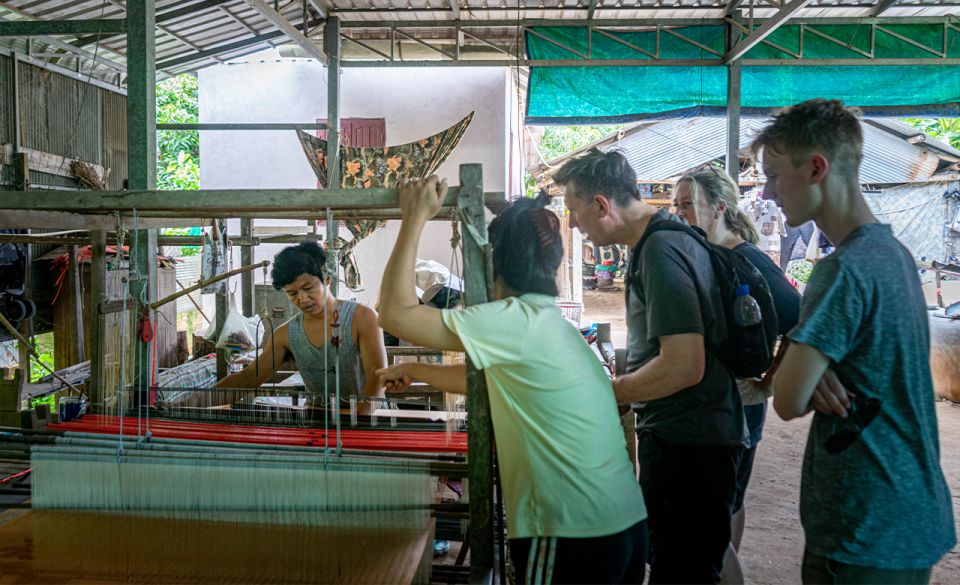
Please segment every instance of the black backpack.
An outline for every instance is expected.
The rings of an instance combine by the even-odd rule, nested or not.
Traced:
[[[701,229],[671,219],[651,222],[640,241],[632,251],[628,271],[628,286],[633,287],[639,297],[643,298],[636,273],[636,260],[648,238],[656,232],[665,230],[685,232],[699,242],[709,252],[716,282],[719,287],[728,336],[726,340],[717,345],[707,342],[707,347],[728,369],[736,378],[752,378],[760,376],[769,369],[773,362],[774,344],[778,334],[777,314],[768,284],[754,264],[742,254],[726,247],[710,243]],[[736,326],[732,316],[736,289],[739,284],[749,284],[750,294],[761,308],[762,320],[758,326],[744,328]]]

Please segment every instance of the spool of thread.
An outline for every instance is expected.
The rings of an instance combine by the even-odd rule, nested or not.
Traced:
[[[75,397],[62,397],[59,402],[59,416],[61,422],[67,422],[76,418],[79,416],[81,403],[79,398]]]

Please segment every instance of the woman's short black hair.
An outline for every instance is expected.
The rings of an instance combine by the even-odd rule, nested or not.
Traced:
[[[494,273],[513,291],[519,294],[536,293],[553,296],[558,295],[557,272],[563,258],[563,243],[559,228],[561,222],[554,212],[546,208],[550,201],[549,195],[542,191],[536,199],[523,198],[509,204],[501,211],[489,226],[492,248]]]
[[[271,275],[273,287],[277,290],[293,282],[302,274],[310,274],[316,276],[322,280],[326,271],[327,255],[321,246],[315,242],[303,242],[293,246],[285,248],[275,255],[272,266]]]

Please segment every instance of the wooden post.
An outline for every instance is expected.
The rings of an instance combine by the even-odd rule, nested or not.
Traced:
[[[91,316],[90,325],[90,340],[89,349],[91,366],[87,394],[90,401],[94,408],[98,408],[104,402],[104,394],[102,382],[103,373],[102,318],[100,310],[101,303],[105,300],[106,276],[106,232],[101,230],[91,232],[92,248],[90,275],[89,300],[88,308]]]
[[[127,141],[129,186],[130,190],[153,190],[156,186],[155,4],[155,0],[142,0],[127,4]],[[130,276],[139,275],[138,279],[130,281],[130,294],[137,302],[137,318],[145,311],[151,295],[156,293],[156,277],[157,229],[134,230],[130,235]],[[151,383],[154,371],[152,343],[143,343],[139,338],[134,341],[135,370],[133,384],[144,393]],[[146,399],[146,395],[138,393],[140,399]]]
[[[216,301],[215,329],[216,333],[214,340],[215,343],[222,331],[226,321],[226,317],[229,306],[227,286],[223,286],[222,290],[218,291],[215,295]],[[217,379],[220,380],[228,375],[228,366],[226,358],[226,350],[221,348],[216,348],[216,365]]]
[[[340,143],[340,117],[339,113],[340,93],[340,22],[338,17],[329,17],[324,27],[324,50],[328,58],[327,71],[328,100],[327,105],[327,166],[327,189],[340,189],[339,151]],[[339,268],[336,250],[336,242],[338,235],[338,221],[328,217],[326,228],[328,259],[328,270],[334,277],[331,281],[331,292],[336,298],[340,283],[336,277],[339,273]]]
[[[255,311],[254,304],[254,271],[245,272],[240,276],[241,282],[242,310],[243,314],[248,317],[253,316]],[[252,245],[241,245],[241,266],[247,266],[253,264],[254,249]],[[244,218],[240,220],[240,228],[241,236],[247,238],[252,238],[253,232],[253,219]]]
[[[30,190],[29,171],[29,162],[26,153],[14,153],[14,177],[15,189],[19,191],[26,191]],[[21,342],[19,350],[18,364],[22,375],[18,378],[21,391],[23,386],[31,382],[30,349]],[[31,298],[32,258],[32,246],[28,242],[25,246],[25,256],[23,297],[27,299]],[[21,321],[19,328],[20,333],[31,343],[33,342],[33,318]],[[17,128],[16,133],[20,132]]]
[[[741,60],[737,59],[727,65],[727,104],[726,108],[727,130],[726,171],[739,186],[739,152],[741,105]],[[739,33],[737,28],[727,22],[725,26],[727,30],[727,48],[728,52],[736,45]]]
[[[471,583],[488,579],[494,565],[493,483],[493,435],[488,394],[484,372],[477,369],[467,358],[467,408],[470,424],[468,436],[468,478],[470,526]],[[476,242],[468,228],[463,226],[463,241],[464,271],[467,305],[474,305],[489,301],[492,284],[487,277],[491,274],[489,245]],[[482,166],[475,164],[460,165],[460,182],[459,203],[466,213],[466,220],[485,241],[487,233],[484,217],[484,202],[482,182]]]
[[[71,365],[85,361],[85,334],[82,290],[80,269],[77,257],[78,247],[72,244],[68,249],[69,258],[68,271],[70,282],[70,291],[74,308],[75,334],[75,359]]]

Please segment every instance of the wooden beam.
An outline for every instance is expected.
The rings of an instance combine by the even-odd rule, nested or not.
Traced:
[[[112,215],[104,215],[82,214],[58,211],[14,210],[6,210],[0,209],[0,227],[11,227],[41,229],[71,229],[115,231],[118,226],[117,218]],[[138,228],[189,227],[202,225],[202,220],[198,218],[172,218],[162,219],[138,218],[136,223]],[[120,218],[120,229],[129,230],[134,228],[134,221],[130,216]],[[70,191],[56,193],[62,197],[69,197]]]
[[[215,214],[232,217],[233,212],[311,212],[319,217],[327,208],[335,210],[370,210],[399,208],[397,189],[378,188],[374,189],[272,189],[172,191],[154,190],[110,191],[57,191],[24,193],[15,191],[0,191],[0,210],[24,210],[72,212],[137,212],[148,217],[150,212],[182,212],[197,216],[211,217]],[[455,207],[460,187],[453,186],[449,188],[444,207]],[[487,205],[504,198],[501,191],[485,195]]]
[[[341,142],[340,129],[340,55],[341,51],[340,20],[337,16],[328,19],[324,27],[324,50],[328,59],[327,70],[327,118],[326,123],[328,127],[326,135],[327,143],[327,190],[340,188],[340,146]],[[339,252],[336,244],[338,237],[339,222],[333,219],[332,212],[329,208],[327,214],[326,229],[327,249],[332,252],[327,255],[327,263],[329,274],[339,275]],[[331,294],[336,298],[339,288],[339,278],[333,278],[330,285]]]
[[[126,19],[92,19],[91,20],[27,21],[22,20],[0,22],[0,37],[26,37],[50,35],[60,35],[114,33],[122,34],[126,32]]]
[[[879,0],[876,6],[872,8],[869,14],[870,17],[877,17],[889,8],[893,6],[898,0]]]
[[[156,161],[155,0],[138,0],[127,4],[128,35],[127,40],[128,93],[127,100],[127,154],[129,185],[130,189],[156,189]],[[139,229],[130,233],[129,271],[131,278],[129,286],[130,295],[138,301],[138,313],[146,312],[145,302],[156,290],[157,229]],[[147,389],[151,386],[156,369],[152,351],[154,342],[143,342],[138,335],[134,345],[134,369],[135,404],[140,407],[148,403]]]
[[[740,60],[736,60],[727,64],[727,85],[726,116],[727,126],[726,171],[733,179],[735,183],[739,184],[739,146],[741,122],[741,83],[742,73]],[[740,33],[731,21],[725,24],[727,48],[733,47]]]
[[[102,385],[103,371],[103,361],[101,315],[99,308],[105,299],[106,279],[106,231],[98,230],[91,233],[92,242],[89,293],[89,305],[91,309],[90,328],[90,377],[88,387],[88,396],[94,407],[99,409],[102,405],[104,398],[104,389]]]
[[[14,144],[0,144],[0,164],[12,164],[13,153],[17,150],[28,157],[31,170],[71,178],[76,178],[71,168],[71,163],[75,161],[86,162],[79,159],[69,158],[33,149],[21,147],[17,148]],[[105,170],[102,166],[91,163],[86,163],[92,166],[100,178],[104,176]]]
[[[84,307],[82,289],[82,281],[80,268],[77,258],[78,249],[76,245],[71,245],[68,249],[68,276],[70,280],[70,290],[73,301],[75,328],[75,362],[68,365],[72,365],[85,361],[85,346]]]
[[[480,582],[490,574],[494,565],[493,458],[493,434],[489,399],[484,372],[477,369],[467,358],[467,409],[470,422],[468,437],[468,479],[470,491],[470,525],[469,529],[471,564],[471,583]],[[482,193],[482,170],[480,165],[461,165],[459,202],[466,214],[463,241],[464,274],[466,289],[466,297],[471,305],[487,302],[490,297],[490,276],[492,272],[489,243],[485,243],[487,235],[484,218]]]
[[[311,56],[325,65],[328,63],[326,55],[321,51],[302,33],[279,13],[265,3],[264,0],[244,0],[245,3],[256,10],[265,18],[286,35],[290,40],[298,45],[302,48]]]
[[[774,31],[785,23],[797,12],[809,4],[814,0],[792,0],[782,8],[771,18],[767,20],[758,28],[751,32],[749,36],[742,40],[725,55],[722,60],[725,65],[742,57],[751,49],[762,41]]]
[[[254,273],[251,271],[241,273],[241,282],[242,311],[244,315],[249,317],[254,315]],[[253,264],[254,250],[252,245],[245,245],[241,247],[241,264],[245,266]],[[253,232],[253,219],[240,219],[240,236],[245,237],[252,238]]]

